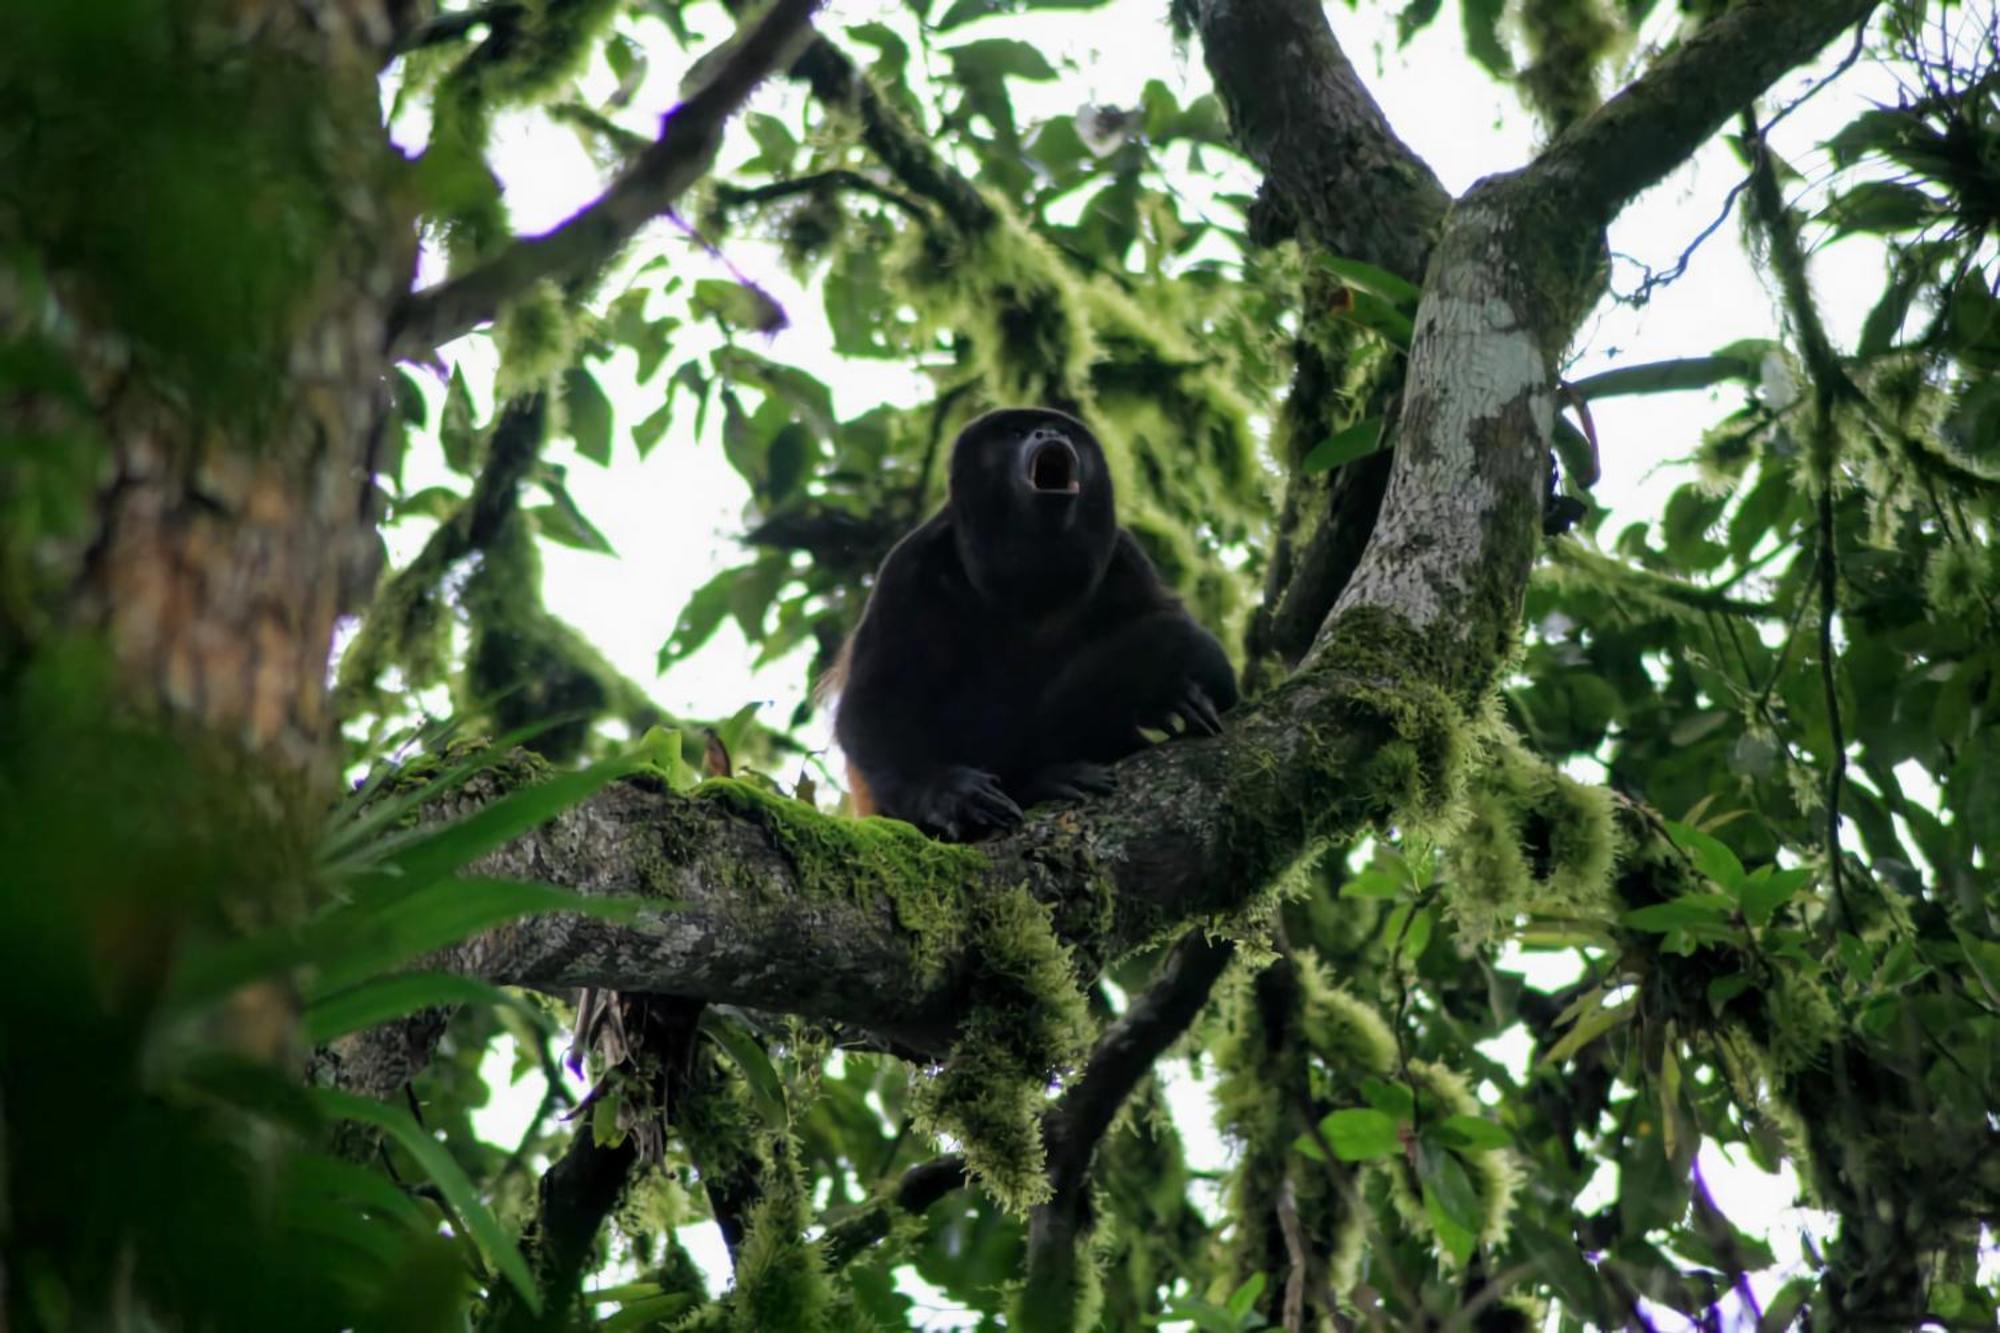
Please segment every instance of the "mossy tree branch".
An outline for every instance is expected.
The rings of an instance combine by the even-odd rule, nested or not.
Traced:
[[[1431,170],[1398,136],[1338,44],[1323,7],[1308,0],[1258,0],[1248,4],[1200,3],[1193,15],[1207,64],[1241,150],[1266,173],[1252,221],[1252,235],[1266,242],[1291,233],[1313,250],[1368,263],[1419,285],[1451,200]],[[1351,576],[1373,531],[1392,458],[1386,449],[1321,476],[1297,470],[1304,453],[1332,431],[1385,412],[1401,383],[1393,363],[1386,363],[1351,420],[1329,418],[1338,379],[1354,370],[1334,363],[1331,347],[1346,334],[1316,296],[1333,294],[1333,283],[1308,281],[1293,385],[1282,418],[1283,461],[1291,468],[1265,589],[1247,644],[1253,662],[1268,655],[1290,665],[1304,654]],[[1273,51],[1283,53],[1288,78],[1270,78]]]
[[[671,209],[683,193],[711,167],[725,125],[763,79],[788,59],[809,32],[809,20],[819,0],[777,0],[734,44],[700,88],[666,115],[658,138],[626,168],[597,200],[547,235],[519,239],[460,277],[410,296],[391,325],[390,355],[400,360],[427,356],[435,347],[494,318],[505,304],[544,281],[575,282],[599,273],[643,225]]]
[[[1065,936],[1097,957],[1124,953],[1193,920],[1240,911],[1303,852],[1392,816],[1418,816],[1450,796],[1465,710],[1485,694],[1512,643],[1538,534],[1543,460],[1553,408],[1553,364],[1589,304],[1599,237],[1592,218],[1548,202],[1573,158],[1482,182],[1448,215],[1416,322],[1394,470],[1372,541],[1301,670],[1236,716],[1224,738],[1162,745],[1119,766],[1124,798],[1036,814],[1016,833],[974,849],[942,847],[871,825],[835,821],[726,783],[685,798],[621,786],[562,816],[481,868],[568,884],[582,892],[673,899],[679,908],[629,925],[560,917],[489,933],[460,951],[455,965],[492,979],[550,987],[589,985],[670,993],[855,1023],[931,1052],[950,1045],[969,965],[950,940],[925,929],[912,894],[946,902],[1023,885],[1055,911]],[[1808,58],[1840,29],[1808,2],[1753,4],[1767,22],[1727,25],[1735,45],[1707,42],[1703,57],[1749,97],[1743,69],[1776,74]],[[1648,99],[1680,95],[1678,80],[1642,81],[1615,101],[1615,127],[1647,124]],[[1682,108],[1667,110],[1678,143],[1694,132]],[[1719,126],[1729,108],[1706,98],[1713,115],[1691,146]],[[1590,133],[1612,103],[1565,137]]]

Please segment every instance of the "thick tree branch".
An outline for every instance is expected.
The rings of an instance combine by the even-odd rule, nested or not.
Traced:
[[[1322,6],[1312,0],[1241,0],[1201,4],[1196,15],[1205,57],[1240,149],[1267,172],[1253,231],[1262,238],[1289,231],[1333,254],[1373,264],[1419,285],[1451,200],[1428,166],[1400,140],[1339,46]],[[1387,449],[1320,477],[1295,471],[1289,481],[1262,605],[1252,624],[1248,645],[1252,657],[1294,663],[1305,653],[1360,560],[1377,518],[1393,458]],[[1309,299],[1293,385],[1280,431],[1296,455],[1347,422],[1327,419],[1337,382],[1350,368],[1333,364],[1323,344],[1333,316]],[[1401,384],[1388,366],[1369,405],[1355,410],[1360,417],[1380,413]],[[1282,51],[1286,78],[1270,78],[1272,53]]]
[[[389,354],[398,359],[422,357],[440,344],[494,318],[505,303],[545,280],[576,281],[598,272],[643,225],[671,209],[682,193],[710,167],[726,124],[768,73],[788,59],[806,33],[818,0],[777,0],[721,59],[706,83],[666,115],[658,139],[612,183],[603,195],[564,224],[543,236],[520,239],[466,274],[409,297],[393,324]]]
[[[1370,263],[1418,282],[1451,199],[1428,166],[1399,139],[1335,39],[1322,5],[1313,0],[1202,0],[1195,15],[1206,62],[1239,147],[1265,172],[1265,189],[1282,213],[1316,242],[1336,254]]]
[[[1780,76],[1807,60],[1874,9],[1880,0],[1738,0],[1726,13],[1708,23],[1636,81],[1558,138],[1528,170],[1540,187],[1552,191],[1551,208],[1576,209],[1575,219],[1600,229],[1639,194],[1679,167],[1731,117],[1751,104]]]
[[[1043,1122],[1051,1197],[1031,1212],[1025,1286],[1019,1307],[1022,1328],[1069,1329],[1074,1323],[1078,1294],[1076,1276],[1079,1243],[1090,1226],[1089,1170],[1098,1144],[1133,1089],[1201,1011],[1214,984],[1236,952],[1232,941],[1211,938],[1198,928],[1178,941],[1151,986],[1099,1040],[1076,1081]]]
[[[1526,577],[1539,541],[1539,507],[1556,361],[1593,291],[1591,219],[1550,210],[1539,169],[1487,182],[1454,209],[1434,257],[1414,337],[1395,466],[1372,542],[1304,667],[1235,717],[1225,737],[1161,745],[1120,765],[1121,798],[1037,813],[1013,835],[967,850],[890,837],[719,783],[686,798],[622,785],[565,814],[480,867],[565,884],[587,894],[642,894],[680,906],[630,925],[557,916],[494,931],[457,951],[456,966],[493,979],[547,987],[590,985],[662,992],[852,1022],[929,1052],[950,1046],[970,965],[951,940],[920,940],[899,921],[894,899],[913,890],[980,895],[1025,886],[1058,914],[1068,937],[1094,955],[1125,953],[1189,921],[1239,909],[1300,853],[1449,789],[1454,712],[1484,695],[1514,639]],[[1769,50],[1752,62],[1773,74],[1812,54],[1826,25],[1772,20]]]

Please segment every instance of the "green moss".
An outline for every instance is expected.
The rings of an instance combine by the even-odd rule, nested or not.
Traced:
[[[747,1217],[745,1236],[735,1261],[736,1286],[732,1301],[732,1324],[739,1333],[769,1333],[774,1329],[806,1333],[825,1328],[832,1301],[818,1246],[806,1243],[805,1232],[813,1220],[806,1182],[795,1145],[782,1135],[775,1137],[757,1200]]]
[[[1617,824],[1615,799],[1608,790],[1580,783],[1528,751],[1518,740],[1494,724],[1484,732],[1485,762],[1464,802],[1464,820],[1448,843],[1448,907],[1468,939],[1479,943],[1507,930],[1516,916],[1541,911],[1572,918],[1609,920],[1613,909],[1611,878],[1625,840]]]
[[[577,316],[566,304],[559,286],[545,279],[506,307],[496,322],[494,334],[501,361],[495,384],[495,397],[503,402],[551,383],[576,358]]]
[[[1055,935],[1048,909],[1023,889],[975,889],[965,900],[965,952],[971,968],[969,1008],[958,1039],[942,1069],[920,1092],[920,1112],[926,1123],[960,1141],[970,1174],[1004,1207],[1020,1213],[1048,1195],[1039,1122],[1052,1075],[1082,1055],[1094,1029],[1076,977],[1070,949]]]
[[[1504,1149],[1451,1149],[1464,1166],[1480,1205],[1480,1224],[1476,1233],[1477,1244],[1491,1249],[1506,1239],[1514,1198],[1521,1180],[1521,1171],[1512,1154]],[[1438,1116],[1479,1115],[1481,1108],[1462,1075],[1440,1063],[1413,1059],[1405,1066],[1404,1075],[1417,1091],[1419,1106],[1435,1108]],[[1412,1163],[1402,1158],[1376,1164],[1374,1168],[1385,1182],[1390,1201],[1407,1228],[1417,1236],[1435,1236]],[[1439,1245],[1440,1261],[1450,1264],[1449,1252]]]
[[[1357,1081],[1364,1074],[1386,1074],[1398,1059],[1394,1035],[1374,1007],[1333,983],[1324,964],[1302,957],[1298,961],[1301,1002],[1300,1029],[1313,1051],[1331,1069],[1338,1071],[1344,1078]]]
[[[1785,1080],[1820,1062],[1828,1046],[1842,1033],[1842,1025],[1831,999],[1817,980],[1788,967],[1777,971],[1775,982],[1762,993],[1769,1027],[1766,1045],[1773,1075]]]
[[[1597,84],[1598,68],[1615,49],[1624,29],[1606,13],[1602,0],[1525,0],[1520,11],[1521,26],[1533,58],[1520,77],[1527,99],[1556,133],[1595,109],[1601,99]]]
[[[927,837],[910,824],[885,818],[855,820],[824,815],[801,803],[740,779],[712,779],[693,790],[695,798],[717,802],[766,829],[795,868],[802,891],[809,896],[835,896],[862,904],[885,898],[892,906],[898,927],[908,935],[912,953],[925,980],[936,980],[938,969],[969,941],[967,894],[990,867],[987,858],[975,848],[944,843]]]

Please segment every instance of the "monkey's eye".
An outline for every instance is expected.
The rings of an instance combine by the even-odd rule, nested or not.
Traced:
[[[1026,442],[1026,475],[1032,489],[1039,493],[1074,494],[1080,491],[1079,460],[1076,448],[1063,436],[1037,431]]]

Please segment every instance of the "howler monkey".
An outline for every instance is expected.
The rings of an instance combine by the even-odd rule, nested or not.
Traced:
[[[948,503],[890,551],[837,673],[836,735],[848,759],[857,812],[892,815],[949,838],[966,839],[1016,824],[1025,805],[1110,791],[1108,764],[1145,746],[1141,727],[1215,734],[1238,692],[1222,647],[1165,587],[1137,543],[1116,521],[1112,483],[1101,446],[1084,423],[1054,410],[1015,408],[990,412],[967,425],[953,445]]]

